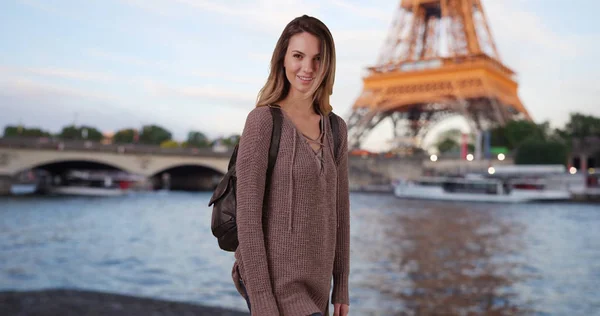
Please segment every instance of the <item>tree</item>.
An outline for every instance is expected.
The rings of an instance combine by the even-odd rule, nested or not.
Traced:
[[[505,134],[505,127],[503,126],[499,126],[490,130],[490,142],[491,146],[498,147],[503,147],[510,148],[510,145],[508,140]]]
[[[177,141],[171,140],[165,140],[167,141],[163,141],[160,145],[161,148],[179,148],[180,146],[180,145]]]
[[[155,125],[147,125],[143,126],[141,135],[140,136],[140,142],[145,144],[158,145],[167,140],[172,140],[172,133],[162,127]]]
[[[444,153],[448,152],[457,151],[460,149],[460,144],[455,141],[454,140],[449,138],[445,138],[437,144],[437,148],[440,153]]]
[[[519,144],[520,145],[515,156],[515,164],[564,164],[567,162],[568,150],[567,146],[561,142],[541,140],[531,138]]]
[[[113,136],[113,143],[128,144],[133,143],[135,139],[135,136],[137,132],[136,130],[129,128],[125,129],[122,129],[116,132]]]
[[[595,136],[600,137],[600,118],[592,116],[585,115],[578,113],[571,113],[569,122],[565,125],[565,132],[571,137],[580,139],[591,136]]]
[[[3,137],[50,137],[51,135],[50,133],[42,130],[38,128],[26,128],[22,126],[5,126]]]
[[[506,124],[503,129],[504,131],[504,136],[507,142],[507,147],[512,150],[517,148],[524,142],[528,140],[533,140],[542,141],[547,139],[547,135],[545,134],[547,127],[547,123],[540,125],[530,121],[522,120],[514,120],[516,121],[511,121]]]
[[[93,141],[101,141],[104,137],[103,133],[99,130],[93,127],[85,126],[81,126],[83,127],[80,127],[82,137],[85,139]]]
[[[461,148],[462,138],[463,132],[457,129],[450,129],[441,134],[438,141],[436,145],[437,148],[440,153],[455,152],[459,152]],[[474,151],[474,147],[473,143],[474,141],[473,137],[469,137],[467,146],[469,151],[472,152]]]
[[[586,137],[600,137],[600,118],[592,116],[588,116],[578,113],[570,113],[570,119],[563,129],[558,128],[554,130],[553,138],[564,143],[570,148],[572,147],[573,141],[576,138],[580,143],[585,141]]]
[[[87,126],[82,126],[78,127],[74,125],[64,126],[58,136],[62,139],[67,140],[82,140],[101,141],[103,138],[103,134],[97,129],[93,127]]]
[[[197,131],[190,131],[188,134],[187,139],[185,143],[187,148],[188,147],[192,147],[203,148],[208,147],[210,146],[210,142],[204,133]]]
[[[240,139],[240,135],[236,134],[235,134],[223,139],[222,140],[222,144],[229,147],[233,147],[237,144],[238,144]]]

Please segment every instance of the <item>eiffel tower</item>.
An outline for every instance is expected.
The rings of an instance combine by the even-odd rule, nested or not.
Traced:
[[[363,89],[353,106],[348,122],[350,148],[359,148],[370,131],[386,118],[390,118],[393,125],[394,148],[421,148],[423,138],[436,123],[457,115],[464,116],[473,132],[489,129],[515,119],[531,119],[517,94],[518,86],[515,73],[501,62],[483,7],[480,0],[402,0],[397,10],[389,33],[376,65],[368,68],[368,75],[363,78]]]

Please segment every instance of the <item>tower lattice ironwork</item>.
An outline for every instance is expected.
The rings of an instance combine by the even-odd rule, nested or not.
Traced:
[[[434,124],[451,116],[462,115],[469,123],[472,129],[480,130],[503,124],[510,120],[520,118],[531,119],[517,94],[518,85],[515,79],[515,73],[501,62],[483,7],[480,0],[402,0],[396,12],[392,25],[376,66],[368,67],[368,75],[363,78],[363,89],[353,106],[351,115],[348,120],[350,147],[358,148],[372,129],[388,117],[392,121],[395,147],[421,148],[423,138]]]

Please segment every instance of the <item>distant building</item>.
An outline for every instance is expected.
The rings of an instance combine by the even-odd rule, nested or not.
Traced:
[[[572,147],[571,154],[569,158],[569,166],[581,171],[592,173],[596,173],[600,166],[600,137],[595,136],[591,136],[580,139],[573,138],[572,142]]]
[[[230,149],[225,145],[223,144],[222,139],[217,139],[214,143],[212,147],[212,148],[214,152],[226,152]]]
[[[107,132],[103,133],[103,140],[102,138],[101,143],[106,145],[107,144],[112,144],[113,142],[114,132]]]

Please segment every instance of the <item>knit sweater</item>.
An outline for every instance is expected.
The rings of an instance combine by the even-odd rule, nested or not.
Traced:
[[[239,291],[239,277],[243,280],[250,302],[252,315],[269,316],[273,315],[304,316],[319,312],[324,313],[327,307],[333,277],[333,290],[331,302],[349,304],[348,284],[350,236],[347,149],[347,127],[344,121],[338,117],[340,129],[339,161],[335,161],[333,139],[329,120],[324,116],[325,137],[323,151],[323,168],[315,163],[315,152],[285,113],[283,118],[279,152],[272,174],[270,189],[265,196],[268,200],[268,207],[262,212],[269,148],[273,124],[270,109],[263,105],[252,110],[248,115],[240,141],[236,163],[237,183],[237,222],[239,245],[235,253],[236,260],[233,269],[233,277]]]

